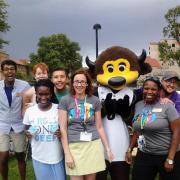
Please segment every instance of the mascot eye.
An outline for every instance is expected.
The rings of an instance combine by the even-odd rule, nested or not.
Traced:
[[[119,65],[119,69],[120,71],[124,71],[126,68],[126,67],[125,63],[120,63]]]
[[[107,68],[110,73],[114,71],[114,69],[113,65],[109,64],[111,65],[107,65]]]

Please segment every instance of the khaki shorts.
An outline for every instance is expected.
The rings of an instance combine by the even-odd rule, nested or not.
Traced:
[[[0,152],[10,151],[10,147],[13,151],[18,152],[24,152],[25,150],[26,144],[26,140],[25,133],[23,132],[18,133],[12,132],[11,131],[9,135],[7,134],[0,134]],[[10,142],[12,142],[11,146],[10,143]]]
[[[100,139],[96,139],[98,140],[95,140],[87,142],[80,142],[70,143],[69,145],[70,151],[73,157],[75,163],[75,167],[72,169],[71,169],[66,166],[66,173],[69,175],[76,176],[80,176],[89,174],[93,174],[102,171],[106,170],[105,169],[104,151],[102,143]]]

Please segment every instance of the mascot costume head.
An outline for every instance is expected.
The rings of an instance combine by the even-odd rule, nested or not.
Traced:
[[[114,46],[107,49],[100,54],[95,62],[90,61],[88,57],[86,57],[86,63],[90,69],[91,72],[95,72],[96,77],[97,81],[100,85],[105,86],[117,91],[122,89],[127,85],[132,83],[136,81],[140,75],[143,75],[147,73],[151,72],[151,68],[148,64],[144,62],[146,58],[146,53],[144,49],[139,57],[134,53],[130,50],[126,48],[115,46]]]

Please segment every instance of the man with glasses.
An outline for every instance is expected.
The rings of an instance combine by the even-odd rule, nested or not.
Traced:
[[[6,60],[1,63],[1,69],[5,79],[0,81],[0,137],[0,171],[2,178],[2,180],[7,180],[8,178],[8,164],[10,144],[10,139],[13,143],[13,145],[16,157],[18,162],[18,166],[21,180],[25,180],[26,168],[25,160],[24,157],[25,141],[24,126],[22,122],[22,93],[27,89],[30,87],[28,83],[24,81],[16,79],[17,66],[15,62],[11,60]]]
[[[180,94],[179,94],[176,92],[178,84],[179,80],[180,82],[180,78],[179,76],[176,72],[172,71],[166,71],[164,74],[164,75],[161,81],[162,87],[160,94],[160,97],[163,98],[167,98],[169,99],[174,103],[175,107],[179,114],[180,114]]]

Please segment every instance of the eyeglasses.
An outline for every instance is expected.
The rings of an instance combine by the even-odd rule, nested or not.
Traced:
[[[75,81],[74,80],[73,85],[78,86],[80,84],[82,86],[87,86],[88,85],[86,81]]]
[[[168,85],[173,84],[174,86],[177,82],[177,80],[175,79],[171,79],[169,80],[165,80],[165,81]]]
[[[15,71],[17,69],[13,68],[4,68],[3,71]]]

